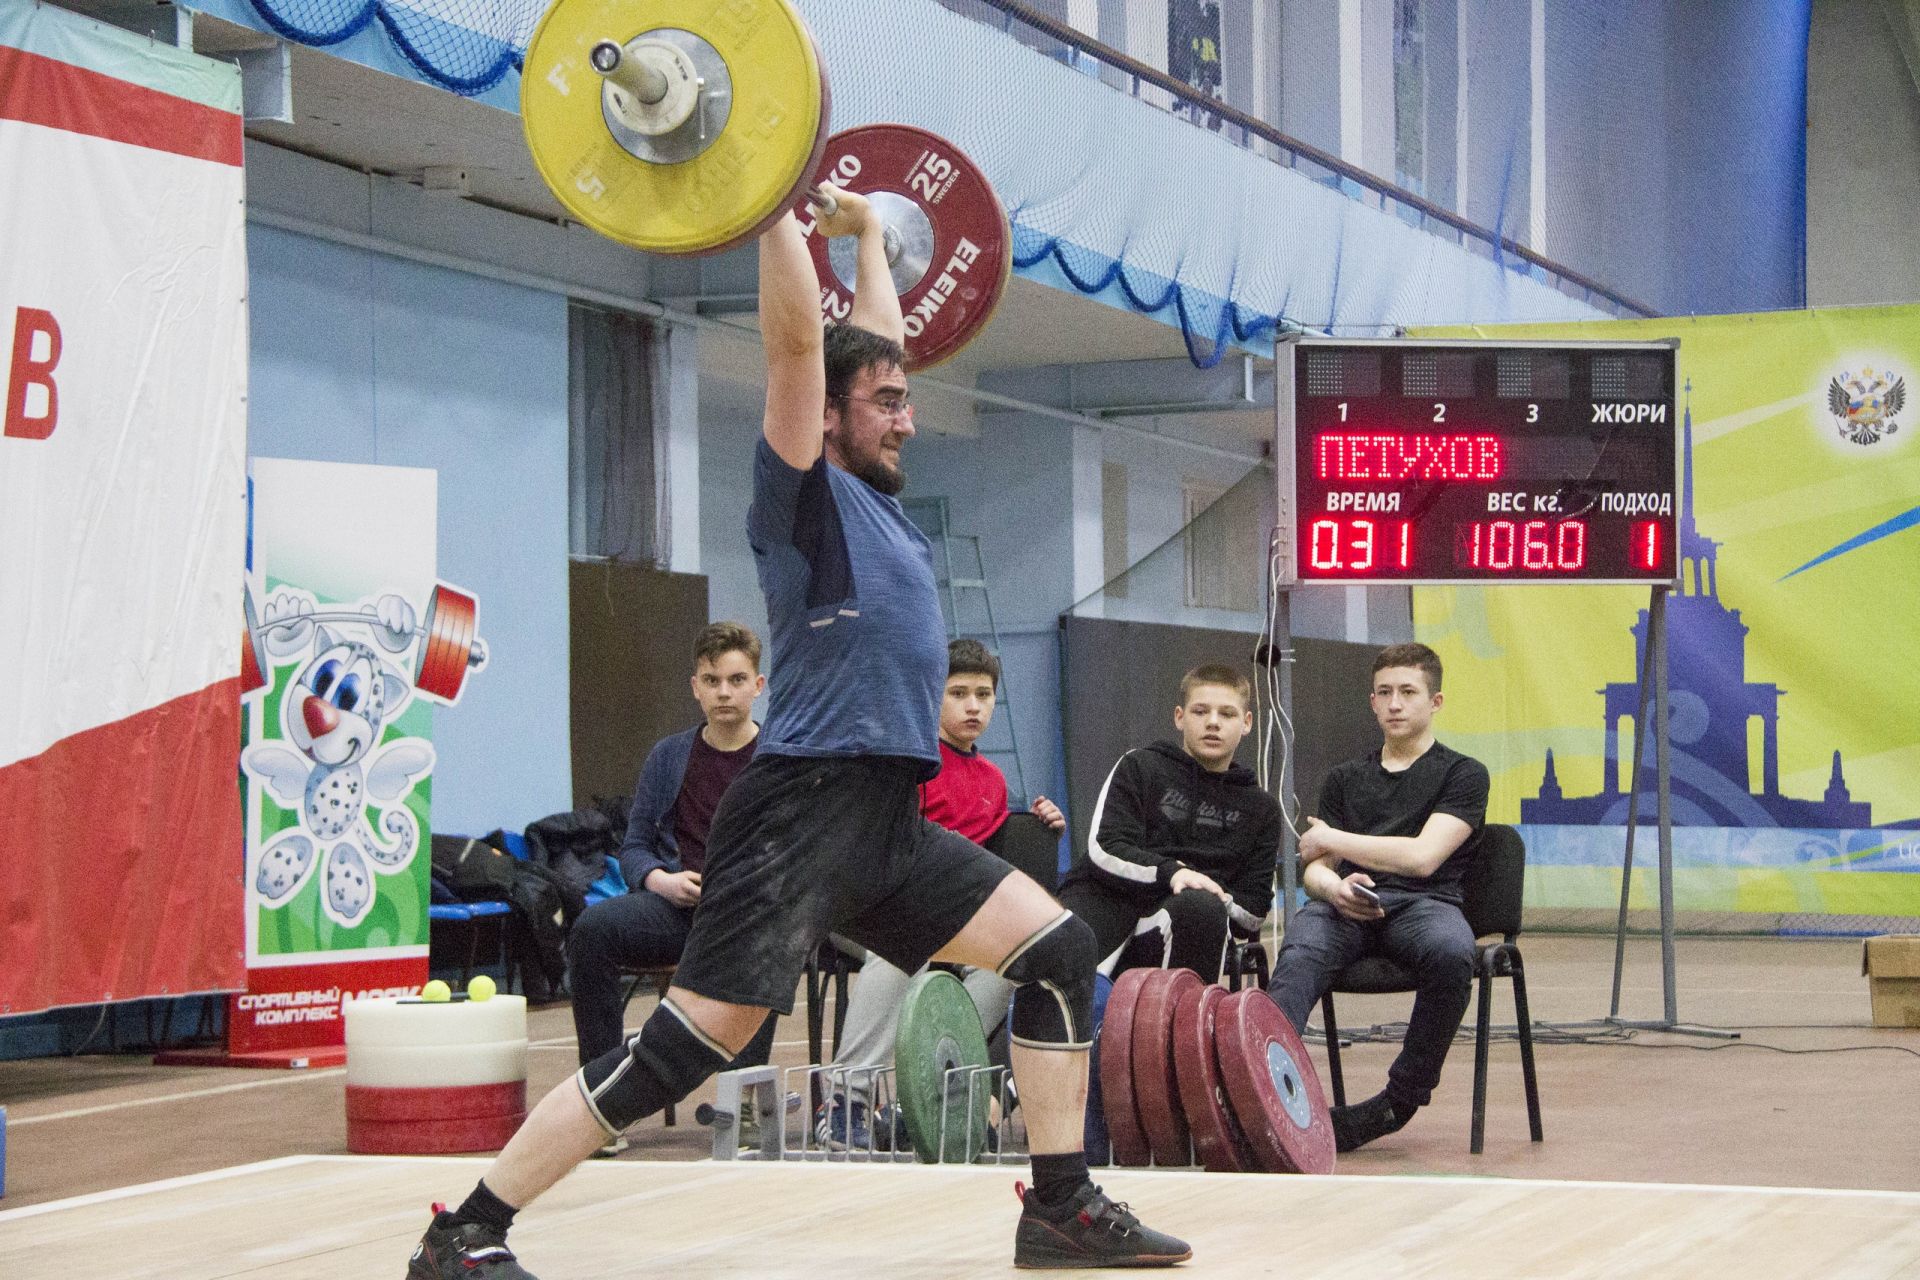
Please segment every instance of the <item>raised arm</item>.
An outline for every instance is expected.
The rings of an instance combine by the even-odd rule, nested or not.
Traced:
[[[823,450],[825,387],[822,322],[818,278],[796,217],[789,212],[760,237],[759,298],[762,339],[768,368],[763,433],[775,453],[790,466],[800,470],[811,468]]]
[[[885,251],[884,229],[878,218],[869,218],[859,234],[854,300],[848,319],[849,323],[903,344],[905,340],[904,322]]]
[[[797,469],[808,469],[822,456],[826,391],[819,278],[797,218],[789,212],[761,236],[759,269],[762,340],[767,362],[767,394],[763,428],[768,443],[784,462]],[[883,231],[864,197],[823,183],[817,189],[826,206],[816,206],[816,229],[826,237],[859,236],[856,296],[849,322],[901,342],[905,330],[885,258]]]

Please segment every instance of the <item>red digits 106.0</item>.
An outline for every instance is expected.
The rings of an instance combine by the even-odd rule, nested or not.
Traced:
[[[1586,566],[1587,531],[1585,521],[1499,520],[1470,523],[1459,527],[1456,543],[1456,560],[1460,567],[1493,572],[1578,572]]]

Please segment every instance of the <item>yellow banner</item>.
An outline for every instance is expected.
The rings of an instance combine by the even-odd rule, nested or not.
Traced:
[[[1668,320],[1417,330],[1419,338],[1677,340],[1691,482],[1683,502],[1683,585],[1668,600],[1676,898],[1680,909],[1729,914],[1733,927],[1816,932],[1876,932],[1890,916],[1920,916],[1920,624],[1920,334],[1920,307],[1887,307]],[[1416,635],[1441,653],[1446,667],[1445,741],[1485,761],[1494,777],[1489,819],[1522,824],[1529,848],[1529,906],[1610,910],[1617,904],[1632,767],[1639,653],[1649,595],[1638,588],[1527,586],[1415,588]],[[1650,825],[1637,837],[1635,905],[1652,904],[1654,839]],[[1652,743],[1641,774],[1641,822],[1653,822]]]

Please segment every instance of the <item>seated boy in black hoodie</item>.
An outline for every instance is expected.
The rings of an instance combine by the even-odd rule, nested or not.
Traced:
[[[1249,680],[1233,667],[1208,664],[1185,674],[1173,720],[1181,741],[1162,741],[1124,753],[1103,783],[1093,815],[1086,857],[1072,866],[1063,883],[1059,899],[1094,930],[1105,976],[1142,966],[1190,968],[1209,983],[1219,980],[1228,933],[1253,939],[1272,903],[1272,882],[1282,825],[1277,803],[1233,757],[1251,723]]]

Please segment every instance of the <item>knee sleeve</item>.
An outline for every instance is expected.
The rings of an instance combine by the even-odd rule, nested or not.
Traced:
[[[671,1002],[662,1002],[636,1035],[622,1045],[581,1068],[575,1079],[591,1112],[608,1134],[616,1136],[637,1121],[683,1099],[704,1080],[727,1065],[731,1056],[716,1042],[693,1026]]]
[[[1028,939],[1000,966],[999,973],[1024,989],[1013,1003],[1009,1030],[1014,1043],[1033,1048],[1060,1050],[1089,1048],[1092,1040],[1094,980],[1099,957],[1093,931],[1073,913],[1066,911]]]

